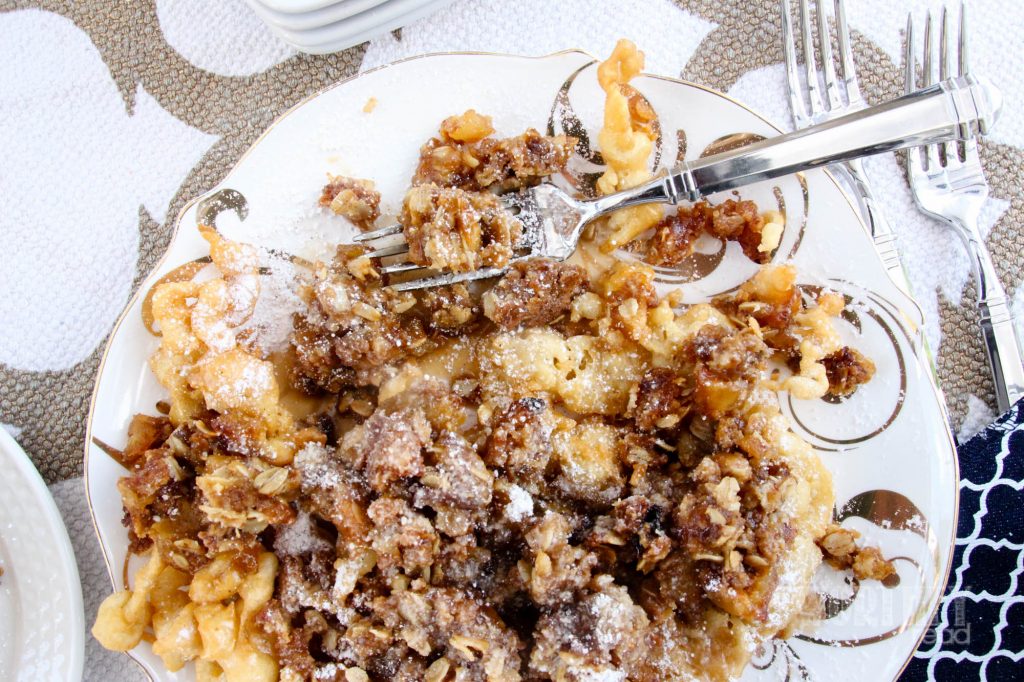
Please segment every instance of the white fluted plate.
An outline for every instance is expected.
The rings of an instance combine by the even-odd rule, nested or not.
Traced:
[[[81,682],[84,654],[84,619],[80,582],[74,555],[62,518],[44,482],[28,457],[6,430],[0,427],[0,567],[3,573],[0,577],[0,680],[23,682]]]

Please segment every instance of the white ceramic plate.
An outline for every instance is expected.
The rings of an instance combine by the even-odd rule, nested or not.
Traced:
[[[312,12],[322,9],[327,9],[336,6],[341,6],[360,2],[360,0],[260,0],[264,4],[276,11],[289,14],[300,14]]]
[[[767,208],[778,204],[787,214],[787,227],[775,260],[795,260],[805,286],[829,286],[847,295],[849,304],[841,332],[878,365],[875,378],[845,402],[796,401],[781,393],[779,399],[795,430],[814,445],[834,475],[839,521],[858,530],[897,563],[899,585],[859,584],[850,577],[823,566],[814,584],[832,617],[785,641],[774,642],[758,653],[745,675],[751,679],[797,678],[801,669],[819,680],[893,680],[913,653],[930,619],[947,577],[957,513],[957,464],[941,398],[934,386],[922,345],[920,310],[889,281],[858,216],[830,175],[821,170],[747,188],[742,194]],[[595,60],[583,52],[571,51],[540,58],[471,54],[426,55],[368,72],[307,99],[276,122],[219,185],[184,210],[167,256],[140,288],[145,293],[159,277],[208,252],[195,227],[201,214],[227,236],[312,259],[330,252],[330,245],[351,237],[343,222],[315,208],[326,171],[373,179],[384,195],[384,220],[395,215],[416,163],[418,150],[444,117],[471,107],[492,115],[498,132],[514,135],[529,126],[562,130],[594,140],[602,117],[603,95],[596,82]],[[779,132],[757,114],[723,95],[672,79],[644,76],[633,82],[659,115],[662,133],[656,164],[662,167],[744,134],[771,136]],[[164,395],[145,364],[158,342],[141,323],[141,298],[135,298],[117,324],[100,369],[89,424],[89,435],[119,448],[133,413],[149,412]],[[686,301],[695,302],[736,286],[756,270],[733,243],[725,247],[712,240],[680,270],[659,273],[663,286],[679,286]],[[117,588],[127,543],[115,481],[124,471],[98,447],[86,446],[87,485],[100,538]],[[180,679],[164,673],[145,644],[132,652],[157,680]],[[378,101],[371,114],[362,110],[371,97]],[[577,170],[601,170],[578,160]]]
[[[0,427],[0,568],[4,574],[0,578],[0,680],[21,682],[52,681],[81,682],[84,654],[84,619],[80,582],[74,555],[62,518],[44,482],[28,457],[7,431]]]
[[[338,51],[411,23],[441,8],[452,0],[389,0],[338,21],[304,30],[290,29],[275,21],[254,0],[250,0],[250,6],[267,22],[268,26],[284,40],[301,51],[313,54],[324,54]]]
[[[321,8],[305,12],[284,12],[272,8],[272,3],[265,0],[247,0],[249,4],[265,22],[288,30],[301,31],[320,27],[343,20],[385,3],[390,0],[347,0],[330,4]]]

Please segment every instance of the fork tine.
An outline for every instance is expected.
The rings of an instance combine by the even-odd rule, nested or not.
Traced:
[[[403,262],[389,265],[382,267],[380,271],[383,274],[396,274],[415,271],[413,270],[429,270],[429,268],[410,262]]]
[[[966,2],[962,1],[960,4],[959,23],[957,45],[956,71],[954,75],[961,76],[968,76],[968,53],[966,19]],[[961,142],[957,145],[961,161],[965,161],[973,154],[977,154],[977,145],[974,138]],[[988,133],[987,123],[983,122],[979,126],[980,131],[983,136]]]
[[[916,62],[914,46],[913,15],[908,13],[906,32],[905,59],[905,93],[910,94],[916,90]]]
[[[389,285],[394,291],[410,291],[439,286],[444,286],[462,282],[472,281],[500,276],[506,272],[508,268],[484,268],[473,271],[460,273],[448,273],[430,277],[422,277],[395,284]]]
[[[833,54],[831,42],[831,37],[828,24],[828,16],[823,4],[819,1],[817,5],[818,34],[826,96],[829,104],[829,109],[832,110],[842,106],[842,99],[839,93],[835,68],[833,61]]]
[[[936,83],[933,44],[933,38],[936,30],[934,14],[929,10],[927,14],[924,32],[924,52],[922,64],[922,86],[926,87]],[[941,167],[939,152],[939,145],[929,145],[925,150],[926,169],[931,169]],[[941,44],[939,47],[941,52]]]
[[[814,53],[814,43],[811,26],[810,11],[808,0],[800,0],[800,8],[804,57],[805,73],[807,84],[807,89],[812,112],[819,112],[824,110],[824,105],[821,98]]]
[[[796,56],[795,39],[792,25],[790,0],[782,0],[782,27],[784,55],[792,109],[794,116],[794,121],[799,127],[801,119],[809,118],[806,102],[802,96],[803,89],[800,83]]]
[[[960,6],[960,15],[958,43],[958,76],[967,76],[969,72],[969,68],[967,34],[967,21],[966,2],[962,0]],[[976,142],[972,139],[964,143],[965,153],[965,160],[967,155],[972,150],[976,150]],[[986,135],[989,133],[987,121],[982,120],[979,124],[979,131],[981,135]]]
[[[943,80],[950,78],[950,53],[951,49],[950,38],[950,29],[949,16],[945,6],[942,6],[940,14],[939,64],[940,70],[940,79]]]
[[[917,90],[916,75],[916,61],[914,41],[914,24],[912,14],[908,13],[906,33],[905,60],[905,93],[910,94]],[[922,168],[922,156],[923,150],[919,148],[909,148],[906,153],[910,173],[920,172]]]
[[[353,237],[353,241],[358,243],[363,242],[370,241],[402,233],[403,227],[400,223],[375,230],[359,234]]]
[[[957,75],[964,76],[968,74],[968,54],[966,20],[966,2],[962,1],[960,5],[960,15],[958,43],[959,48],[958,53],[958,70]]]
[[[932,56],[932,43],[933,19],[931,11],[929,10],[926,17],[926,21],[924,29],[924,48],[922,66],[922,87],[926,87],[932,84],[934,81],[932,74],[933,61]]]
[[[945,6],[942,6],[940,16],[939,63],[939,79],[946,80],[951,76],[952,49],[950,17]],[[946,165],[954,158],[958,156],[958,149],[956,143],[948,142],[941,145],[941,149],[945,155]]]
[[[863,99],[859,88],[853,56],[849,28],[845,8],[845,0],[835,0],[835,6],[841,70],[847,93],[848,102],[857,102]]]
[[[399,242],[399,243],[392,245],[379,248],[364,254],[371,258],[380,258],[404,254],[409,251],[409,245],[405,242]]]

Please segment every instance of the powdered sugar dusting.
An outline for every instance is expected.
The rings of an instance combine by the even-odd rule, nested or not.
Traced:
[[[309,513],[300,511],[294,523],[286,526],[278,526],[277,534],[274,541],[274,549],[279,553],[290,556],[296,556],[330,548],[326,541],[315,534],[314,527]]]
[[[582,682],[623,682],[626,678],[626,673],[621,670],[612,669],[592,670],[576,669],[576,678]]]
[[[528,491],[517,485],[512,485],[508,492],[510,500],[509,504],[505,507],[505,514],[511,521],[518,522],[527,518],[533,516],[534,504],[534,500]]]
[[[315,680],[336,680],[338,675],[343,672],[344,668],[335,663],[327,663],[319,666],[315,669],[313,676]]]
[[[336,465],[330,459],[328,450],[323,446],[316,443],[308,443],[296,455],[293,466],[300,471],[303,488],[330,488],[342,484],[341,476]]]
[[[282,350],[286,347],[293,328],[293,315],[304,311],[306,306],[296,290],[299,279],[298,268],[288,260],[271,254],[265,254],[263,270],[260,280],[260,292],[251,316],[241,327],[239,331],[250,330],[254,335],[254,340],[258,348],[267,354]]]

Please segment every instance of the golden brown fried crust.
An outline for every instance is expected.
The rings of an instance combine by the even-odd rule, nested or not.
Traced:
[[[507,274],[484,296],[484,315],[503,329],[540,326],[550,324],[568,312],[574,297],[590,289],[586,274],[581,267],[547,259],[531,259],[514,263]]]

